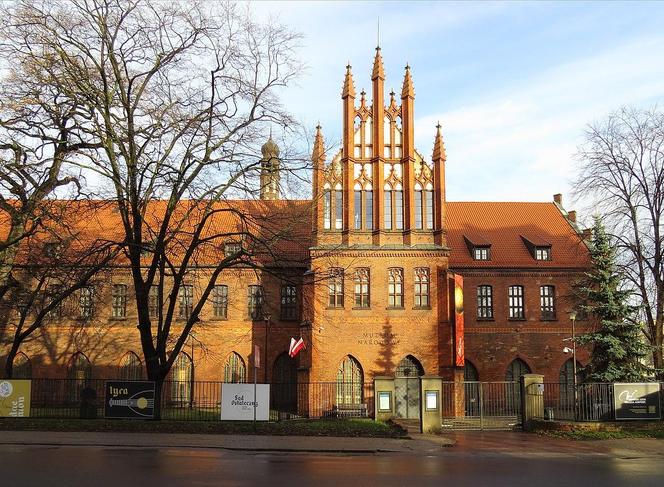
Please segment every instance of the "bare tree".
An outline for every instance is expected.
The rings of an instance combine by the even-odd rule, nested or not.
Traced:
[[[108,279],[108,265],[117,257],[120,247],[114,242],[96,238],[97,228],[87,229],[78,224],[77,220],[93,217],[100,203],[77,202],[75,212],[71,213],[72,202],[60,202],[52,205],[50,218],[36,230],[22,240],[15,257],[12,276],[16,283],[0,302],[3,318],[2,327],[11,331],[2,339],[8,347],[4,369],[5,378],[12,378],[14,360],[24,343],[31,339],[35,333],[58,321],[61,316],[64,305],[73,294],[85,287],[96,284],[100,280]],[[54,212],[58,209],[57,220]]]
[[[589,127],[586,133],[585,143],[580,149],[578,155],[581,161],[580,173],[575,183],[575,191],[578,196],[592,199],[595,207],[601,214],[613,241],[617,243],[619,264],[628,281],[628,285],[638,297],[641,312],[638,318],[644,325],[643,331],[652,349],[653,363],[661,378],[664,374],[663,337],[664,323],[664,114],[656,108],[646,111],[629,108],[623,108],[600,123]]]
[[[73,101],[77,111],[73,115],[85,142],[102,148],[87,159],[74,161],[83,172],[99,180],[105,196],[115,200],[122,224],[122,237],[134,286],[140,339],[149,379],[157,381],[159,399],[161,386],[197,320],[201,309],[222,269],[239,264],[257,266],[256,254],[271,255],[275,262],[275,240],[286,239],[301,210],[283,209],[290,222],[278,228],[261,223],[274,219],[258,205],[250,210],[225,203],[225,199],[255,192],[260,157],[257,149],[270,124],[289,129],[296,124],[279,103],[278,92],[297,75],[301,67],[292,54],[298,36],[278,24],[258,24],[237,4],[108,0],[72,0],[68,2],[20,1],[4,10],[2,24],[6,40],[5,53],[17,61],[16,76],[35,77],[55,93]],[[194,268],[204,266],[205,284],[176,332],[172,326],[184,283]],[[160,304],[165,303],[157,318],[149,316],[149,298],[154,285],[158,291]],[[210,259],[211,251],[217,257],[228,241],[242,242],[238,252],[228,253],[225,257]]]

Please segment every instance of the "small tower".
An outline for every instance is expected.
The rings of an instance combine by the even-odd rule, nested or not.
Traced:
[[[270,135],[269,140],[261,147],[262,157],[261,162],[260,185],[260,200],[278,200],[280,197],[280,161],[279,156],[280,150]]]

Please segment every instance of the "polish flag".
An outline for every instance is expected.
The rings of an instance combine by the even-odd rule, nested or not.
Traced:
[[[300,338],[296,341],[293,337],[291,340],[289,350],[289,356],[293,358],[302,350],[305,346],[304,342],[302,338]]]

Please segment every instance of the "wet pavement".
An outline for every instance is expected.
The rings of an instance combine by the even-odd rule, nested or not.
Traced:
[[[385,451],[372,453],[283,451],[244,451],[215,448],[148,446],[141,447],[88,445],[77,446],[6,443],[5,432],[0,434],[0,478],[1,486],[91,486],[97,487],[138,486],[297,485],[336,486],[344,485],[463,486],[585,486],[664,486],[664,440],[621,440],[617,442],[573,442],[520,433],[457,433],[457,446],[444,448],[431,443],[433,449],[421,444],[409,451],[390,446],[394,440],[381,440],[386,446]],[[341,439],[337,444],[353,444],[353,439]],[[311,444],[329,439],[317,438]],[[301,448],[311,440],[302,440]]]

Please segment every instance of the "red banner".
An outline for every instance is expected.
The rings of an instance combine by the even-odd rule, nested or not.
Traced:
[[[458,274],[454,274],[454,294],[455,336],[455,365],[458,367],[464,367],[465,363],[464,340],[464,317],[463,294],[463,277]]]

